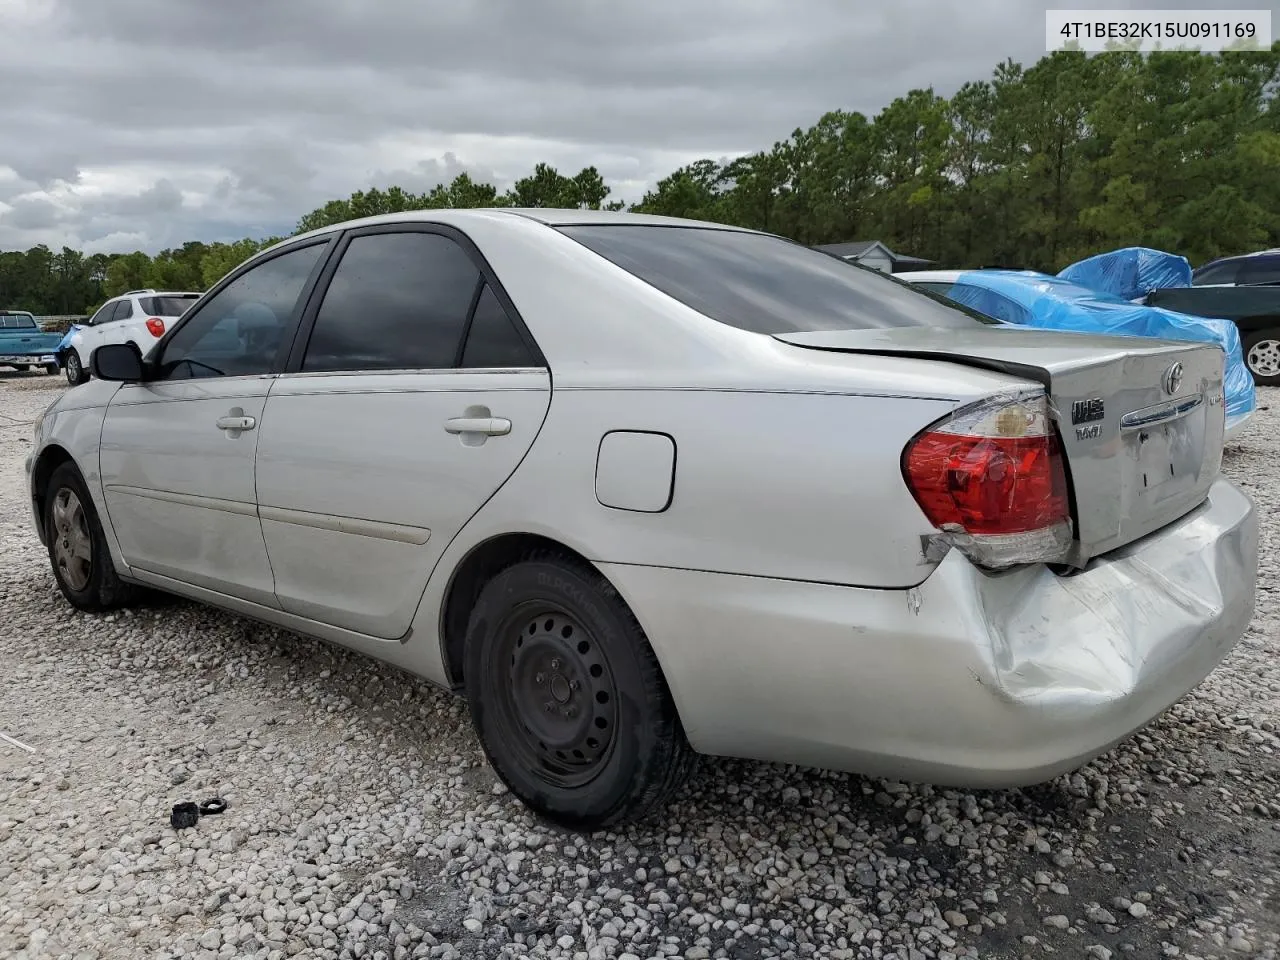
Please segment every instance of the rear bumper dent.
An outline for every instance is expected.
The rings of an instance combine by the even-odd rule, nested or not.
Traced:
[[[1097,559],[1075,575],[1059,577],[1041,565],[986,575],[953,550],[923,584],[910,590],[874,590],[627,565],[602,565],[644,625],[670,683],[690,740],[699,751],[959,786],[996,787],[1036,783],[1078,767],[1154,719],[1204,679],[1239,639],[1252,617],[1257,563],[1257,520],[1252,503],[1237,487],[1219,480],[1202,506],[1142,540]]]

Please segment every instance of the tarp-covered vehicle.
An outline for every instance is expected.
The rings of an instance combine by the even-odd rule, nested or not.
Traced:
[[[1228,274],[1207,272],[1204,266],[1193,272],[1185,257],[1146,247],[1129,247],[1091,257],[1065,267],[1057,276],[1083,286],[1137,302],[1183,314],[1227,320],[1236,326],[1242,343],[1244,363],[1257,385],[1280,386],[1280,286],[1265,278],[1275,276],[1262,270],[1241,269]],[[1252,263],[1270,259],[1270,253],[1260,253],[1237,259]],[[1227,269],[1227,258],[1209,265]]]
[[[978,270],[970,271],[928,271],[897,274],[897,278],[916,284],[1005,323],[1055,330],[1217,343],[1225,353],[1225,390],[1227,439],[1236,436],[1257,405],[1254,381],[1245,365],[1240,335],[1235,325],[1228,320],[1190,315],[1132,302],[1122,297],[1078,285],[1062,278],[1030,271]]]

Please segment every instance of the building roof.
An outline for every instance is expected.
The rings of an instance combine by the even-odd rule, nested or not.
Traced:
[[[844,259],[861,259],[877,247],[896,265],[922,265],[935,262],[928,259],[895,253],[882,242],[877,240],[856,241],[832,244],[819,245],[814,248]]]

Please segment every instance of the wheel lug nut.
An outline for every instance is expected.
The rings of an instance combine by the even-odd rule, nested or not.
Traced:
[[[535,677],[535,683],[542,686],[545,682],[545,674],[541,673],[537,673]]]
[[[571,690],[576,691],[580,690],[581,684],[579,680],[575,679],[570,682],[570,686]]]
[[[548,702],[543,706],[546,712],[550,713],[554,711],[554,705],[552,702]]]
[[[553,658],[550,662],[550,666],[552,670],[558,670],[560,667],[560,660],[557,658]]]

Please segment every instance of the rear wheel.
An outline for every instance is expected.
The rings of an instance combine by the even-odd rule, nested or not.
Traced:
[[[1243,350],[1247,366],[1257,384],[1267,386],[1280,386],[1280,327],[1251,332],[1243,338]]]
[[[29,369],[29,365],[23,364],[13,364],[13,369],[21,373],[25,373]]]
[[[65,374],[68,382],[72,387],[88,381],[88,375],[85,371],[78,353],[75,349],[69,349],[65,359]]]
[[[66,462],[55,469],[45,490],[43,503],[46,538],[54,576],[62,593],[72,605],[87,612],[103,612],[125,605],[135,598],[136,590],[118,578],[93,502],[79,471],[73,463]]]
[[[535,554],[496,575],[482,591],[473,610],[466,640],[465,681],[472,717],[484,749],[497,774],[526,805],[547,818],[575,829],[597,829],[641,818],[665,806],[692,770],[696,757],[686,739],[658,662],[637,621],[607,580],[592,568],[555,554]]]
[[[44,368],[47,375],[56,375],[59,373],[60,369],[59,365],[55,362],[52,362],[45,364]]]

